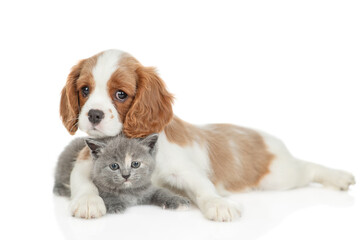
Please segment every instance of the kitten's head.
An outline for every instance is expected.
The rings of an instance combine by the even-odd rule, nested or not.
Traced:
[[[150,183],[152,173],[154,169],[155,165],[156,143],[158,138],[158,134],[153,134],[141,139],[129,139],[121,135],[115,137],[103,139],[87,139],[86,144],[90,150],[94,161],[92,175],[92,179],[97,186],[107,192],[119,191],[125,189],[142,187]]]

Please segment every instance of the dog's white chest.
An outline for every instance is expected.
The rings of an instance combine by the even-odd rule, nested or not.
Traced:
[[[210,165],[208,155],[206,148],[201,147],[197,142],[190,146],[182,146],[169,142],[163,131],[160,135],[158,142],[158,151],[156,159],[157,162],[155,171],[152,178],[153,183],[160,185],[169,185],[178,188],[183,188],[183,179],[187,178],[191,180],[197,177],[205,176],[207,177],[210,170]]]

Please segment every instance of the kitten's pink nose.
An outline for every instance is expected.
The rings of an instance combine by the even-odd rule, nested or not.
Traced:
[[[126,180],[130,177],[130,173],[126,175],[122,174],[122,177],[126,179]]]

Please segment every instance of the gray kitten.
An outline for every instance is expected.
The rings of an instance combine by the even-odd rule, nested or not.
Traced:
[[[112,213],[122,212],[130,206],[145,204],[151,204],[160,206],[164,208],[176,209],[176,208],[189,205],[189,200],[174,194],[166,189],[156,187],[151,184],[151,176],[155,167],[156,143],[158,139],[158,135],[154,134],[142,139],[129,139],[120,135],[112,138],[98,139],[86,139],[85,142],[91,151],[94,163],[91,175],[93,181],[98,188],[99,192],[105,203],[107,212]],[[74,154],[80,147],[80,142],[75,140],[65,150],[61,155],[57,166],[56,177],[56,181],[54,189],[55,193],[61,195],[66,192],[69,197],[69,192],[59,189],[67,189],[67,184],[64,180],[68,177],[68,185],[70,175],[67,171],[72,168],[73,163],[68,160],[64,160],[63,156],[74,158]],[[58,170],[67,170],[61,175]]]
[[[55,173],[55,182],[53,190],[54,194],[61,196],[65,196],[70,197],[71,194],[70,189],[70,178],[71,172],[74,166],[74,163],[79,153],[86,145],[85,138],[76,138],[68,144],[59,157],[58,160]]]

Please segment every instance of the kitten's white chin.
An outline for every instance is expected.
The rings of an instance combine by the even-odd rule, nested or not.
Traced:
[[[123,187],[126,188],[130,188],[132,185],[130,181],[127,181],[123,183]]]

